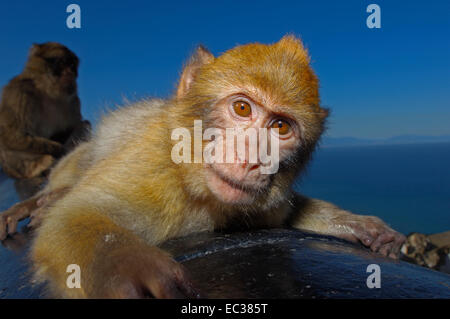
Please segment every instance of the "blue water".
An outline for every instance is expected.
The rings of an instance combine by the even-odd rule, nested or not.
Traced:
[[[343,208],[357,213],[375,215],[381,218],[397,230],[406,234],[413,232],[432,233],[450,230],[450,143],[393,145],[322,148],[317,151],[305,175],[296,184],[296,189],[306,195],[332,202]]]

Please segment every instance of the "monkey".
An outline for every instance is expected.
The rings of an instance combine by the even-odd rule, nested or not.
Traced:
[[[321,200],[306,197],[292,190],[294,181],[305,168],[325,128],[328,110],[320,106],[318,79],[310,65],[310,58],[301,40],[293,35],[287,35],[272,44],[252,43],[235,47],[216,57],[201,45],[184,67],[175,93],[166,100],[143,100],[113,112],[102,120],[92,138],[69,154],[51,171],[48,189],[44,189],[42,196],[48,196],[63,188],[64,194],[44,203],[45,213],[35,234],[30,254],[36,281],[46,283],[53,296],[68,298],[185,298],[203,297],[190,278],[187,271],[159,246],[164,241],[198,232],[241,228],[246,229],[287,227],[306,230],[359,242],[382,255],[396,258],[404,237],[377,217],[353,214]],[[224,146],[227,139],[216,138],[219,147],[230,153],[230,162],[174,161],[173,151],[178,142],[172,138],[174,130],[182,128],[195,135],[195,120],[201,120],[205,128],[215,128],[220,132],[237,127],[265,129],[271,145],[279,144],[278,170],[266,174],[261,173],[267,164],[259,159],[255,162]],[[79,265],[81,272],[81,288],[68,290],[66,269],[69,264]],[[196,155],[195,144],[187,153]]]
[[[75,147],[78,142],[87,139],[90,133],[90,122],[82,119],[80,101],[77,92],[77,82],[79,59],[73,52],[63,45],[55,42],[48,42],[41,44],[34,44],[29,51],[29,56],[24,69],[22,73],[11,80],[3,89],[0,105],[0,164],[4,172],[11,177],[17,179],[29,179],[45,175],[58,158]]]

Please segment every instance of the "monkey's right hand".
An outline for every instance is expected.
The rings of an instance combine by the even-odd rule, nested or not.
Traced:
[[[101,263],[93,266],[95,288],[93,287],[92,297],[97,298],[146,298],[150,297],[161,298],[199,298],[200,296],[189,279],[183,266],[172,259],[170,255],[157,247],[139,245],[139,247],[126,247],[109,251],[107,257],[101,256]]]

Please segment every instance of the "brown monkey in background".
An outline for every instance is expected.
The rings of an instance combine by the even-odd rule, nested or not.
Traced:
[[[90,122],[82,120],[76,82],[79,61],[76,55],[66,47],[58,43],[52,42],[41,44],[34,44],[30,51],[28,60],[22,73],[11,80],[3,89],[0,105],[0,164],[6,174],[14,178],[21,179],[33,178],[48,170],[55,160],[75,146],[81,140],[88,139],[90,128]]]
[[[307,163],[323,130],[327,112],[319,104],[318,81],[309,64],[309,58],[300,40],[292,36],[286,36],[273,45],[251,44],[237,47],[216,58],[204,48],[199,48],[184,69],[175,96],[168,100],[145,100],[114,112],[103,120],[92,140],[81,145],[59,163],[51,172],[49,185],[35,201],[47,210],[32,247],[32,258],[38,279],[47,281],[55,296],[79,298],[134,298],[152,295],[159,298],[182,297],[196,297],[197,293],[183,268],[157,246],[166,240],[196,232],[230,228],[293,227],[331,235],[362,243],[378,253],[395,258],[405,238],[376,217],[356,215],[319,200],[307,198],[294,192],[291,185]],[[170,156],[176,141],[171,140],[171,133],[178,128],[186,128],[194,137],[193,120],[203,120],[203,128],[217,128],[221,131],[233,127],[266,128],[279,140],[279,170],[270,176],[261,174],[262,163],[252,164],[232,153],[233,163],[175,163]],[[67,267],[75,263],[81,268],[81,289],[70,289],[66,287]]]

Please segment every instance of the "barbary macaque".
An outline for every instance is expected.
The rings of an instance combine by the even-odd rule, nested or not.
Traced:
[[[82,144],[52,170],[47,188],[30,200],[24,209],[44,210],[32,249],[32,257],[36,278],[47,282],[54,296],[74,298],[137,298],[149,296],[160,298],[195,297],[200,296],[184,268],[158,247],[163,241],[197,232],[241,228],[241,229],[291,227],[327,234],[361,243],[376,252],[395,258],[405,238],[378,218],[352,214],[324,201],[308,198],[293,191],[292,184],[307,163],[323,131],[328,112],[320,106],[317,78],[310,66],[309,57],[299,38],[289,35],[272,45],[251,44],[235,47],[217,58],[201,46],[185,66],[174,97],[166,100],[145,100],[118,110],[104,118],[92,140]],[[279,154],[276,172],[264,173],[261,169],[266,163],[249,161],[250,154],[239,154],[236,148],[230,156],[225,131],[230,128],[261,129],[268,131],[269,147],[276,141]],[[216,133],[223,133],[215,149],[232,160],[212,162],[199,161],[198,149],[194,144],[189,150],[193,162],[173,160],[173,148],[181,141],[171,138],[173,131],[184,127],[193,137],[197,134],[193,123],[201,119],[204,130],[215,129]],[[67,267],[75,263],[81,268],[81,289],[70,289],[66,287]],[[202,139],[203,150],[212,141]],[[0,236],[6,236],[7,221]]]
[[[51,42],[40,44],[34,44],[30,50],[29,57],[23,72],[11,80],[3,89],[0,106],[0,165],[6,174],[17,179],[26,179],[38,177],[47,172],[57,159],[70,150],[79,142],[88,138],[90,130],[90,123],[82,119],[76,81],[79,61],[76,55],[66,47],[58,43]]]

